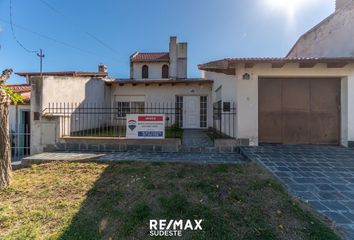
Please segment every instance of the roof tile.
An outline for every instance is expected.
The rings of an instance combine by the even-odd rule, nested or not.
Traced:
[[[131,61],[134,62],[167,62],[170,60],[169,56],[169,52],[148,53],[138,53],[140,52],[133,54],[131,57]]]

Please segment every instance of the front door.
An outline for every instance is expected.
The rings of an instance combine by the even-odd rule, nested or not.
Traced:
[[[185,96],[183,97],[184,101],[183,108],[184,108],[183,117],[183,127],[186,128],[200,128],[200,97],[198,96]]]

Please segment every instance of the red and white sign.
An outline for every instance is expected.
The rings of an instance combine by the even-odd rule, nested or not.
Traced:
[[[165,115],[161,114],[127,114],[127,118],[126,137],[128,139],[165,139]]]

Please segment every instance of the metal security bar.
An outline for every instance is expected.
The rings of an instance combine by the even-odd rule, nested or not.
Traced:
[[[17,126],[18,132],[12,131],[11,130],[9,135],[10,137],[11,153],[12,161],[22,160],[21,159],[30,155],[30,126],[26,124],[26,125]]]
[[[182,130],[180,124],[180,114],[184,111],[175,103],[156,103],[134,102],[115,102],[113,106],[103,103],[51,103],[43,110],[42,115],[46,117],[57,117],[59,122],[59,129],[61,137],[75,136],[78,137],[126,137],[126,114],[165,114],[166,138],[180,138]]]
[[[226,102],[218,101],[213,104],[213,128],[214,130],[217,134],[219,138],[236,138],[236,121],[237,111],[236,104],[232,102]]]

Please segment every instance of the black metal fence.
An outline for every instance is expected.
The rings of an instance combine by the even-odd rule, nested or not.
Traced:
[[[164,114],[165,116],[166,138],[180,138],[182,134],[182,121],[181,123],[183,109],[174,103],[151,103],[133,104],[126,102],[117,102],[112,105],[101,103],[51,103],[43,111],[43,116],[59,118],[59,129],[61,137],[71,136],[88,137],[126,137],[126,114]]]
[[[218,101],[213,104],[213,128],[216,133],[218,138],[235,138],[236,136],[236,124],[237,108],[235,103],[231,102],[226,102]]]

